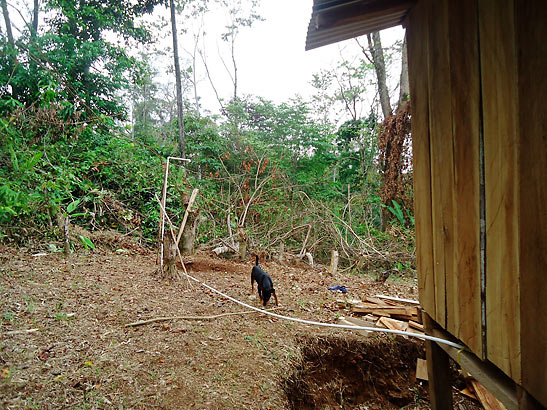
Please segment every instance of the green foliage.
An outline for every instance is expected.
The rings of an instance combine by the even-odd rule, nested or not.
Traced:
[[[87,250],[91,249],[91,250],[95,249],[95,245],[93,243],[88,237],[81,235],[78,236],[84,246]]]
[[[405,212],[396,200],[392,200],[393,206],[387,206],[382,204],[382,206],[387,208],[391,213],[392,215],[396,217],[397,221],[401,227],[409,226],[414,227],[414,217],[407,210],[406,212],[408,215],[408,222],[405,217]]]
[[[404,214],[399,204],[394,200],[392,200],[393,207],[389,206],[386,206],[391,213],[396,217],[401,226],[404,226],[406,222],[404,216]]]
[[[177,122],[172,98],[154,80],[155,73],[146,55],[131,57],[126,51],[127,44],[148,41],[148,32],[134,22],[162,1],[90,1],[47,0],[44,5],[48,13],[47,27],[31,40],[30,33],[24,32],[13,47],[3,42],[6,52],[0,55],[0,84],[11,85],[11,91],[0,97],[0,237],[24,241],[30,231],[34,237],[55,235],[56,216],[70,216],[70,221],[90,230],[112,228],[124,232],[135,231],[152,241],[156,238],[159,210],[155,195],[160,193],[166,157],[178,154]],[[289,248],[300,248],[311,225],[314,256],[327,258],[336,241],[343,237],[345,249],[357,252],[362,243],[358,237],[368,237],[375,244],[388,244],[394,236],[379,230],[381,223],[380,178],[376,163],[378,156],[378,128],[375,115],[359,116],[371,68],[358,60],[354,63],[342,62],[335,72],[323,72],[313,80],[318,94],[311,103],[297,98],[278,104],[259,97],[234,97],[217,117],[201,115],[186,103],[184,122],[187,156],[191,161],[185,168],[173,163],[168,181],[169,193],[167,209],[176,224],[183,213],[180,197],[195,187],[200,187],[199,206],[205,218],[199,229],[198,241],[208,242],[228,235],[227,219],[233,232],[243,224],[255,247],[278,247],[276,239],[289,232],[282,242]],[[250,13],[241,8],[243,2],[232,3],[221,0],[232,15],[223,38],[233,45],[240,29],[261,19],[254,11],[255,1],[250,0]],[[396,217],[396,228],[406,237],[413,220],[407,204],[394,201],[387,209]],[[126,109],[119,96],[130,85],[133,124],[121,126]],[[352,119],[336,127],[329,117],[344,105]],[[77,237],[85,249],[92,250],[96,245],[84,233]],[[113,33],[118,41],[109,41]]]
[[[101,114],[114,115],[120,117],[124,115],[124,108],[119,99],[118,92],[130,85],[132,76],[138,69],[139,65],[134,57],[129,56],[122,42],[115,43],[106,39],[106,33],[113,33],[125,42],[147,42],[151,36],[144,27],[134,24],[143,14],[151,12],[154,5],[162,3],[162,0],[142,0],[130,3],[119,0],[100,1],[84,0],[76,2],[67,0],[49,0],[44,3],[44,8],[47,13],[47,29],[43,35],[32,35],[28,30],[24,31],[14,46],[7,44],[3,38],[1,46],[8,52],[0,54],[0,84],[12,85],[11,101],[19,101],[27,107],[31,105],[42,106],[49,104],[67,102],[74,106],[79,106],[85,118],[93,118]],[[5,107],[5,103],[0,106],[0,113]]]

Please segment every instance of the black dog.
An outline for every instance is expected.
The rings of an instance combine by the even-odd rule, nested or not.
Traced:
[[[252,294],[254,291],[254,281],[258,282],[257,283],[258,293],[261,301],[262,301],[264,306],[265,306],[273,294],[277,306],[278,302],[277,298],[271,277],[263,270],[258,266],[259,259],[257,254],[256,257],[256,263],[252,270],[251,276],[251,280]]]

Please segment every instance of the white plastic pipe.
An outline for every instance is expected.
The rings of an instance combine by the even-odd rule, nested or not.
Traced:
[[[419,302],[414,300],[398,298],[389,296],[381,295],[377,294],[379,295],[375,295],[375,297],[382,299],[397,301],[415,304],[419,305]]]
[[[465,349],[465,347],[459,344],[440,338],[428,335],[423,335],[410,332],[406,332],[397,330],[362,326],[354,326],[338,324],[334,324],[312,321],[280,315],[272,312],[249,305],[221,292],[210,286],[202,282],[188,274],[183,273],[185,276],[212,291],[244,307],[281,319],[305,324],[326,327],[356,330],[363,330],[367,331],[389,333],[419,338],[421,339],[434,341],[438,343],[442,343],[459,349]]]

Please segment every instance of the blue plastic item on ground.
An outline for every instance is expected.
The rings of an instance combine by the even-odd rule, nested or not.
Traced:
[[[337,286],[332,286],[327,288],[330,290],[334,290],[332,291],[340,290],[343,294],[347,293],[347,290],[345,286],[335,285]]]

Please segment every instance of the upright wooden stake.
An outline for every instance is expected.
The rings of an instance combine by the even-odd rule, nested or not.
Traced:
[[[436,342],[425,340],[429,385],[429,391],[431,407],[434,410],[453,410],[452,389],[452,385],[450,375],[449,356],[443,349],[438,346]],[[435,325],[430,316],[423,312],[422,314],[426,334],[431,335]]]
[[[331,256],[330,273],[331,275],[335,275],[337,272],[338,263],[339,259],[339,254],[337,250],[332,250]]]
[[[64,242],[65,248],[65,254],[68,256],[70,253],[70,249],[69,230],[69,217],[67,214],[64,221],[64,234],[65,244]]]

